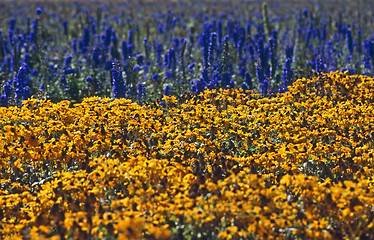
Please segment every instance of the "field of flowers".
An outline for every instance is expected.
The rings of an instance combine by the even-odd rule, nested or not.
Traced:
[[[299,239],[374,239],[374,69],[373,2],[360,0],[345,3],[338,7],[335,2],[280,2],[186,1],[164,2],[153,1],[125,2],[111,1],[106,3],[66,1],[22,4],[16,1],[0,4],[0,36],[0,239]]]
[[[0,197],[2,225],[0,232],[1,238],[64,239],[217,239],[371,239],[374,226],[373,156],[374,130],[374,78],[335,72],[310,79],[298,79],[287,92],[273,97],[263,97],[248,91],[246,95],[242,90],[208,90],[201,94],[180,99],[165,96],[165,105],[151,104],[140,105],[129,100],[92,97],[75,104],[65,101],[54,104],[49,101],[33,99],[25,101],[22,107],[0,108],[0,120],[1,188]]]
[[[161,99],[163,95],[183,96],[187,92],[198,94],[206,89],[233,88],[251,89],[264,95],[287,91],[287,87],[298,77],[305,77],[317,72],[348,71],[352,74],[374,75],[374,41],[372,28],[374,21],[372,14],[373,2],[363,0],[344,3],[341,8],[336,8],[336,2],[316,1],[308,4],[304,1],[271,1],[267,3],[260,1],[241,2],[233,1],[193,1],[168,2],[149,1],[121,2],[111,1],[106,4],[91,1],[23,4],[16,1],[12,3],[0,3],[0,27],[0,106],[22,106],[22,101],[31,97],[50,99],[54,103],[64,100],[80,102],[86,97],[97,96],[115,98],[127,98],[139,103]]]

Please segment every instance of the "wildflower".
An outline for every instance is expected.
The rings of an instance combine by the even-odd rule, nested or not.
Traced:
[[[6,57],[2,65],[1,70],[3,72],[10,72],[11,66],[11,59],[10,57]]]
[[[253,89],[253,85],[252,80],[250,74],[251,73],[246,72],[245,75],[245,82],[248,88],[249,89]]]
[[[67,36],[68,36],[68,20],[64,19],[62,22],[64,31],[64,35]]]
[[[205,33],[203,33],[201,37],[201,41],[203,57],[203,63],[205,68],[208,68],[209,66],[209,36]]]
[[[283,78],[282,76],[285,88],[286,87],[290,85],[292,80],[293,75],[292,64],[292,60],[289,58],[287,58],[283,69]]]
[[[257,65],[256,67],[257,79],[259,84],[262,84],[265,79],[265,77],[263,69],[261,65]]]
[[[135,65],[134,65],[132,70],[133,72],[137,72],[140,71],[141,67],[137,64]]]
[[[6,81],[8,82],[5,82],[3,88],[3,92],[5,96],[5,97],[9,99],[11,97],[12,89],[10,81]]]
[[[24,100],[30,97],[30,95],[29,88],[26,88],[30,81],[29,76],[29,75],[31,72],[31,71],[28,65],[24,63],[20,68],[14,81],[15,94],[15,98],[18,100]]]
[[[122,49],[122,60],[124,65],[125,65],[129,56],[128,51],[128,46],[126,41],[124,39],[121,43]]]
[[[323,59],[320,57],[319,57],[316,59],[316,63],[315,68],[316,72],[321,72],[325,71],[325,65]]]
[[[107,60],[105,63],[104,67],[105,71],[109,71],[112,70],[112,61],[111,60]]]
[[[156,73],[152,75],[152,79],[156,82],[160,81],[159,80],[159,76],[158,73]]]
[[[209,66],[212,66],[214,62],[215,58],[216,44],[217,35],[214,31],[213,34],[212,32],[210,36],[209,47],[208,55]]]
[[[165,96],[170,96],[172,92],[172,90],[168,84],[165,88],[164,93]]]
[[[260,84],[261,94],[266,95],[268,92],[269,87],[269,83],[268,80],[264,80],[263,83]]]
[[[78,71],[74,68],[69,68],[71,67],[67,68],[66,68],[62,70],[62,73],[65,75],[73,74],[77,72]]]
[[[136,57],[137,64],[141,66],[143,65],[144,57],[144,55],[142,54],[138,54]]]
[[[60,83],[62,88],[66,89],[67,85],[67,81],[65,76],[61,76]]]
[[[105,36],[104,41],[105,46],[107,46],[107,48],[110,44],[112,39],[112,29],[109,27],[108,27],[105,32]]]
[[[243,82],[241,85],[241,87],[244,93],[245,92],[248,90],[249,90],[249,88],[247,84],[248,83]]]
[[[289,46],[286,46],[285,51],[285,55],[287,60],[288,58],[292,60],[293,59],[294,47],[293,45]]]
[[[77,45],[78,47],[77,43],[77,39],[76,38],[72,38],[71,43],[71,48],[76,55],[77,51]]]
[[[257,52],[259,60],[259,64],[262,68],[264,72],[264,74],[266,73],[267,65],[268,56],[267,55],[265,51],[264,44],[264,42],[262,38],[259,38],[258,42],[257,40],[257,46],[258,52]]]
[[[93,68],[99,68],[101,64],[100,58],[101,50],[100,48],[94,48],[92,55],[92,60]]]
[[[347,45],[347,47],[349,55],[352,55],[353,53],[353,45],[352,32],[349,28],[346,33]]]
[[[190,64],[187,66],[187,71],[190,73],[194,73],[194,68],[196,65],[196,63],[194,62]]]
[[[140,99],[144,99],[146,95],[146,91],[145,84],[143,84],[139,83],[137,87],[137,98]]]
[[[39,17],[43,12],[44,11],[40,8],[37,8],[35,12]]]
[[[356,42],[357,51],[359,54],[360,56],[362,53],[362,34],[361,29],[358,29],[357,32],[357,44]]]
[[[2,107],[6,107],[8,106],[8,102],[9,100],[5,94],[2,94],[0,97],[0,106]]]
[[[11,52],[10,47],[9,49],[8,41],[7,43],[6,39],[3,39],[2,45],[4,46],[2,46],[4,50],[5,55],[6,54],[10,54]]]
[[[113,67],[112,71],[113,93],[115,98],[124,98],[125,96],[126,89],[125,87],[125,83],[123,79],[122,72],[120,69],[114,68]]]
[[[156,48],[155,46],[156,60],[157,62],[159,67],[161,68],[162,66],[162,58],[163,46],[161,42],[157,41],[155,42]]]
[[[134,44],[133,41],[133,29],[130,29],[128,33],[128,45],[133,45]]]
[[[90,43],[90,32],[88,28],[84,28],[83,31],[83,36],[82,41],[83,45],[82,45],[81,49],[85,49],[85,48],[89,47]]]
[[[91,83],[93,80],[92,76],[87,76],[85,79],[86,82]]]
[[[73,57],[71,55],[67,55],[67,57],[66,57],[64,62],[65,68],[69,68],[70,65],[72,61]]]

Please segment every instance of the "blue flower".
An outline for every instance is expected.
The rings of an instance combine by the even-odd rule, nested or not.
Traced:
[[[245,92],[247,92],[245,91],[249,89],[249,87],[248,86],[244,81],[241,85],[241,87],[244,93]]]
[[[31,90],[29,86],[25,86],[23,95],[22,100],[25,100],[31,97]]]
[[[246,68],[247,58],[248,57],[244,56],[242,57],[242,61],[238,63],[238,67],[237,71],[239,75],[243,78],[245,77]]]
[[[360,29],[358,30],[357,31],[357,42],[356,44],[358,53],[361,55],[362,51],[362,36],[361,29]]]
[[[161,24],[160,22],[158,25],[158,30],[160,34],[164,34],[165,32],[163,26],[162,22]]]
[[[294,50],[294,46],[292,45],[290,46],[286,46],[285,51],[286,59],[288,58],[292,59],[293,57]]]
[[[128,48],[126,40],[124,40],[121,42],[122,52],[122,56],[123,64],[125,65],[127,61],[128,56],[129,56],[128,52]]]
[[[145,84],[139,83],[137,87],[137,98],[140,99],[144,99],[146,96],[146,91]]]
[[[8,105],[9,98],[7,98],[4,94],[0,96],[0,106],[3,107],[7,107]]]
[[[264,80],[263,83],[260,84],[261,94],[266,95],[267,95],[269,86],[269,84],[268,80]]]
[[[133,45],[133,29],[130,29],[128,35],[128,43],[129,45]]]
[[[99,48],[95,48],[93,51],[92,56],[92,60],[93,68],[96,68],[100,67],[101,63],[100,59],[101,49]]]
[[[4,61],[1,68],[1,72],[10,72],[11,64],[11,59],[10,57],[6,57],[4,60]]]
[[[11,83],[8,81],[6,82],[5,83],[3,88],[4,94],[8,99],[11,97],[12,89]]]
[[[128,44],[128,56],[132,56],[135,48],[136,47],[132,44]]]
[[[250,73],[248,72],[246,72],[245,75],[245,84],[247,85],[248,89],[253,89],[253,84]]]
[[[172,91],[171,87],[168,85],[167,84],[164,90],[164,95],[169,96],[171,95]]]
[[[158,73],[156,73],[152,75],[152,79],[157,82],[159,81],[159,77]]]
[[[205,33],[203,33],[201,37],[201,41],[203,57],[203,63],[205,68],[208,68],[209,66],[209,38],[207,34]]]
[[[67,81],[65,76],[62,76],[60,80],[60,82],[63,89],[64,87],[64,90],[67,86]]]
[[[105,62],[105,71],[110,71],[112,68],[112,61],[108,60]]]
[[[87,83],[91,83],[93,80],[92,76],[87,76],[85,79],[85,80]]]
[[[122,74],[121,70],[115,69],[113,67],[112,72],[113,92],[115,98],[124,98],[125,96],[126,91],[125,84]]]
[[[71,55],[67,55],[67,56],[64,61],[65,68],[68,68],[70,65],[72,61],[73,57]]]
[[[187,71],[190,73],[194,73],[194,69],[196,64],[194,61],[193,63],[189,64],[187,68]]]
[[[31,73],[31,75],[36,77],[40,74],[39,73],[38,69],[33,69]]]
[[[256,71],[258,83],[261,83],[259,84],[263,83],[263,82],[265,79],[265,77],[262,66],[259,63],[256,67]]]
[[[322,58],[320,57],[316,59],[316,67],[315,65],[316,69],[316,72],[324,72],[325,70],[325,66]]]
[[[350,29],[347,29],[346,34],[347,42],[347,46],[349,55],[352,55],[353,51],[353,44],[352,33]]]
[[[114,59],[120,59],[120,54],[117,48],[118,47],[112,46],[111,45],[111,49],[110,52],[113,60]]]
[[[6,39],[3,39],[3,43],[2,41],[4,52],[6,55],[11,54],[11,51],[9,47],[8,43]]]
[[[29,91],[30,89],[27,85],[29,84],[30,80],[29,75],[31,72],[30,68],[29,67],[26,63],[23,63],[19,70],[18,70],[16,78],[14,79],[15,97],[18,100],[24,100],[30,97]]]
[[[15,18],[11,18],[9,24],[9,30],[14,31],[15,29],[16,23],[16,19]]]
[[[69,67],[62,70],[63,75],[64,74],[67,75],[76,73],[78,71],[74,68],[71,68]]]
[[[28,80],[28,76],[31,72],[31,71],[29,67],[25,62],[20,68],[17,74],[17,78],[16,76],[17,81],[23,84],[24,83],[28,83],[29,79]]]
[[[175,50],[173,48],[168,50],[169,54],[168,53],[169,60],[167,65],[168,69],[175,71],[176,69],[177,63]]]
[[[283,78],[284,86],[289,86],[291,83],[292,78],[294,73],[293,74],[292,65],[292,60],[289,58],[287,58],[284,65],[283,72]]]
[[[134,65],[132,70],[133,72],[137,72],[141,70],[141,67],[137,64],[135,65]]]
[[[253,62],[256,60],[255,55],[255,50],[253,44],[250,44],[248,47],[248,51],[250,56],[250,60]]]
[[[257,42],[257,47],[258,57],[260,61],[259,63],[261,66],[263,74],[267,76],[269,75],[268,57],[267,51],[266,51],[264,47],[264,43],[263,38],[260,37]]]
[[[162,58],[163,48],[163,44],[161,42],[157,41],[156,40],[155,45],[156,59],[157,63],[160,68],[162,67]]]
[[[44,11],[40,8],[37,8],[35,12],[39,17],[43,12]]]
[[[30,66],[30,62],[31,56],[29,53],[25,53],[23,61],[28,65]]]
[[[371,64],[370,57],[366,55],[365,54],[362,60],[363,63],[365,68],[370,69],[371,68]]]
[[[82,40],[83,44],[82,48],[85,47],[89,47],[90,41],[90,32],[88,28],[84,28],[83,34],[83,38]]]
[[[64,35],[67,36],[68,36],[68,20],[63,20],[62,22],[64,31]]]
[[[74,53],[77,53],[77,39],[75,38],[74,37],[71,41],[71,47]]]
[[[174,45],[174,49],[178,51],[179,49],[179,44],[180,46],[179,39],[178,37],[174,37],[173,39]]]
[[[111,36],[111,40],[113,44],[113,47],[114,45],[117,49],[118,45],[118,40],[115,30],[112,30]]]
[[[111,42],[112,33],[112,29],[110,27],[106,29],[105,34],[104,44],[107,46],[109,46]]]
[[[136,57],[137,64],[142,65],[143,65],[144,57],[144,55],[142,54],[137,54]]]
[[[208,59],[209,61],[208,65],[211,66],[214,64],[215,57],[215,53],[217,46],[216,47],[217,42],[216,44],[217,34],[214,32],[212,32],[210,36],[209,49],[208,55],[209,55]]]

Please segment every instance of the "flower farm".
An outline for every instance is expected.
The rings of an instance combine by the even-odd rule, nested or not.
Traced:
[[[338,10],[332,3],[319,2],[311,7],[308,3],[295,2],[291,11],[287,3],[254,1],[248,2],[227,2],[197,1],[185,2],[129,1],[121,4],[89,2],[30,3],[27,8],[18,2],[0,4],[0,33],[0,239],[216,239],[374,239],[374,37],[370,35],[374,26],[373,3],[361,1],[343,4]]]

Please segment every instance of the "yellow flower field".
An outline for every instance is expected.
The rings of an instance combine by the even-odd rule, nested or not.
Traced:
[[[87,98],[75,105],[65,100],[56,104],[47,101],[32,99],[25,101],[23,107],[0,108],[0,221],[0,239],[207,239],[369,239],[374,229],[373,149],[374,141],[374,78],[334,72],[320,75],[311,79],[299,79],[290,87],[290,91],[276,96],[264,97],[239,90],[208,90],[198,96],[186,96],[182,99],[164,96],[164,104],[152,103],[140,105],[125,99]]]

